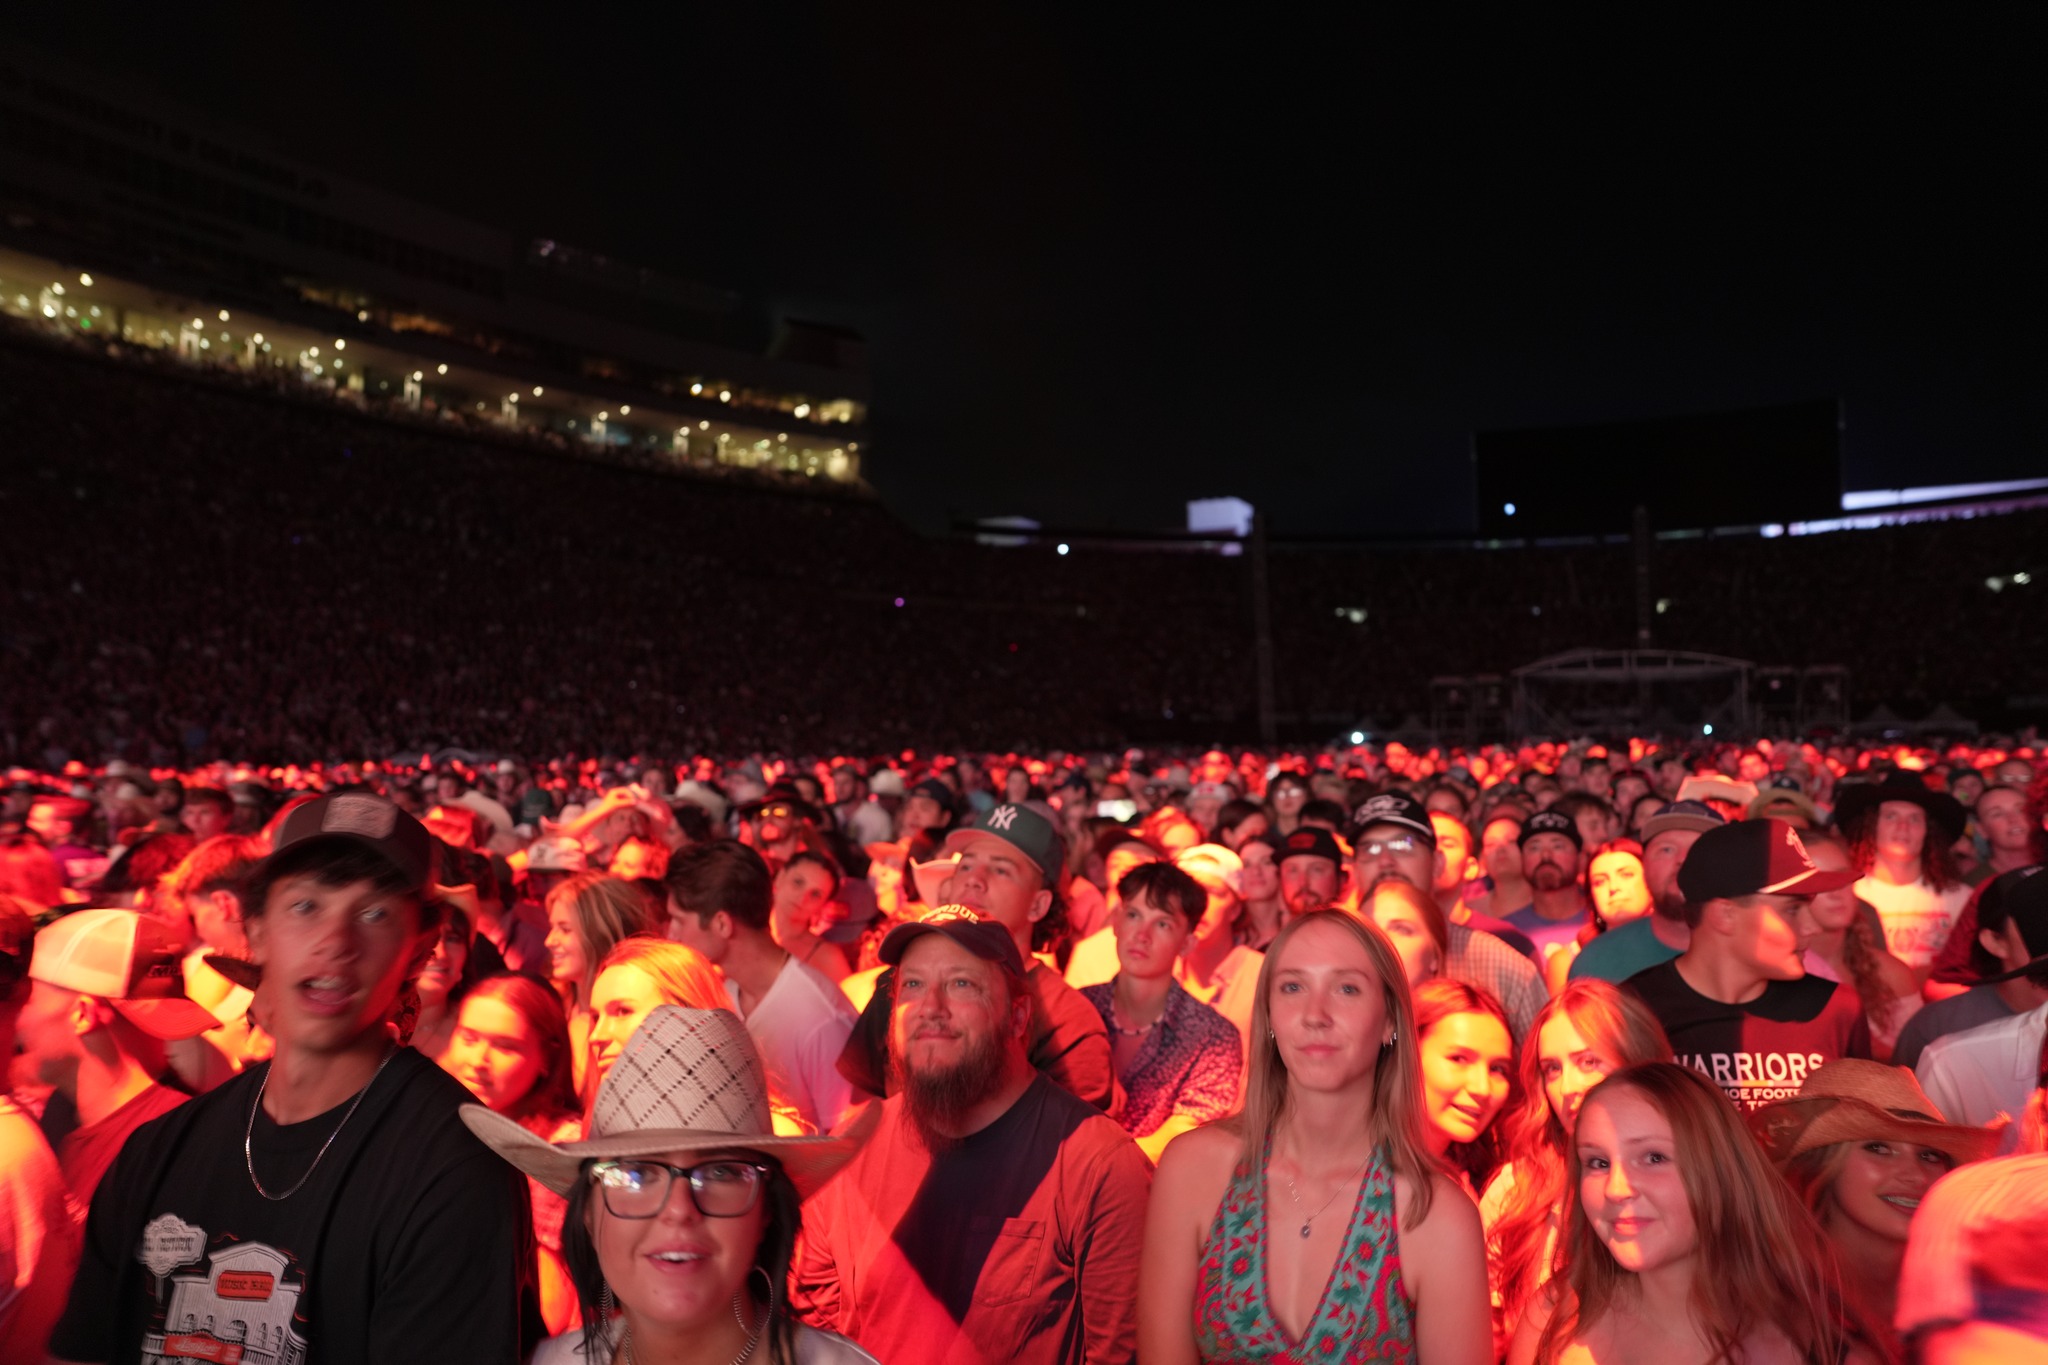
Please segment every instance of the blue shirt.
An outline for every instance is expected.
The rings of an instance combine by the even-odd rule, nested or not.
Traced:
[[[1539,914],[1532,903],[1506,916],[1506,922],[1528,937],[1536,949],[1535,957],[1539,964],[1545,962],[1553,949],[1567,948],[1576,941],[1579,933],[1590,921],[1591,906],[1583,906],[1577,914],[1565,920],[1551,920]]]
[[[1593,939],[1583,947],[1569,969],[1568,979],[1595,978],[1619,984],[1640,972],[1678,957],[1681,950],[1668,946],[1655,936],[1651,915],[1644,915]]]

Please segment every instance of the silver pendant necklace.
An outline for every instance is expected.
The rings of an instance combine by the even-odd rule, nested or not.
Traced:
[[[323,1143],[306,1172],[288,1190],[274,1194],[264,1188],[254,1169],[252,1145],[254,1120],[267,1086],[269,1068],[265,1073],[252,1106],[245,1132],[245,1165],[252,1184],[260,1196],[274,1202],[288,1199],[307,1183],[330,1147],[399,1049],[390,1048],[369,1081],[358,1094],[341,1120]]]
[[[1299,1230],[1300,1238],[1307,1239],[1311,1235],[1313,1219],[1328,1209],[1338,1195],[1352,1181],[1346,1180],[1338,1185],[1327,1199],[1315,1210],[1304,1217]],[[1295,1178],[1290,1177],[1287,1182],[1291,1202],[1298,1208],[1300,1203],[1297,1191]],[[1360,1178],[1372,1158],[1372,1152],[1369,1151],[1365,1160],[1360,1166],[1352,1179]]]

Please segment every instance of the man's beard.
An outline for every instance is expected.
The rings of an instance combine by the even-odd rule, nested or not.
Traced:
[[[1527,879],[1536,890],[1547,892],[1559,890],[1573,881],[1571,876],[1562,868],[1549,862],[1539,863]]]
[[[1304,887],[1289,897],[1283,893],[1283,901],[1290,914],[1298,916],[1304,915],[1328,908],[1330,901],[1325,896]]]
[[[1663,893],[1653,897],[1651,909],[1655,916],[1674,923],[1685,923],[1685,900],[1675,883]]]
[[[927,1150],[937,1155],[958,1144],[957,1132],[971,1110],[999,1090],[1006,1070],[1007,1050],[1005,1040],[992,1030],[976,1040],[970,1037],[960,1061],[947,1065],[912,1066],[892,1031],[890,1057],[901,1086],[909,1118]]]

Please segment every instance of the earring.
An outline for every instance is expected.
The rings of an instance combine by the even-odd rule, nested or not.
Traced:
[[[739,1327],[751,1337],[756,1337],[776,1315],[776,1304],[774,1298],[774,1281],[766,1268],[756,1264],[751,1273],[761,1275],[764,1287],[763,1313],[759,1325],[750,1326],[741,1310],[741,1301],[746,1292],[744,1288],[733,1299],[733,1310]]]

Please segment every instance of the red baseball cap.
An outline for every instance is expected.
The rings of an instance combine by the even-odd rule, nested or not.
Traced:
[[[1790,824],[1772,817],[1731,823],[1702,833],[1690,850],[1678,874],[1678,885],[1688,904],[1699,905],[1715,899],[1734,899],[1763,893],[1807,898],[1851,884],[1857,875],[1851,870],[1825,871],[1818,868]]]

